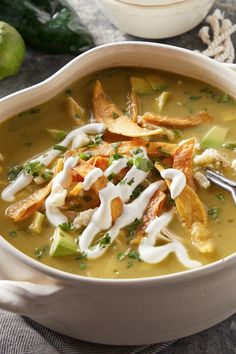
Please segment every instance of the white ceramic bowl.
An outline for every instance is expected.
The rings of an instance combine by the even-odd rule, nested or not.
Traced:
[[[0,308],[28,316],[40,323],[61,333],[88,341],[108,344],[133,345],[152,343],[174,339],[189,335],[210,327],[234,313],[236,309],[236,254],[196,270],[191,270],[176,274],[142,279],[116,280],[88,278],[67,273],[48,267],[32,259],[20,252],[0,236]],[[148,43],[134,42],[125,42],[98,47],[74,59],[58,72],[44,82],[11,95],[0,100],[1,121],[15,114],[46,101],[63,90],[75,80],[100,69],[125,66],[147,67],[170,71],[203,80],[235,96],[236,92],[236,74],[225,66],[198,54],[180,48]]]
[[[186,32],[198,25],[205,17],[213,4],[216,0],[134,0],[96,0],[100,5],[101,9],[112,23],[122,30],[132,35],[143,38],[158,39],[172,37]]]

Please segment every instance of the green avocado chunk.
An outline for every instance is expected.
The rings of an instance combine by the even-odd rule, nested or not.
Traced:
[[[226,137],[228,130],[229,129],[217,126],[213,126],[205,135],[202,140],[200,145],[201,145],[202,148],[214,148],[218,147],[222,145]]]
[[[13,26],[19,31],[26,43],[30,47],[50,53],[60,54],[63,53],[69,53],[77,55],[89,49],[94,46],[94,44],[92,36],[87,29],[81,22],[80,18],[74,10],[65,0],[0,0],[0,20],[10,23]]]
[[[53,257],[57,257],[73,255],[77,253],[77,246],[73,237],[68,233],[64,231],[59,227],[55,230],[53,237],[53,241],[50,250],[50,256]]]

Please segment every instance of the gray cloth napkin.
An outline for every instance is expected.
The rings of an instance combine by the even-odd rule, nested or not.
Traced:
[[[112,346],[95,344],[82,341],[59,334],[40,325],[28,318],[17,315],[4,311],[0,311],[0,354],[51,354],[70,354],[74,353],[79,354],[125,354],[155,354],[160,352],[171,344],[173,342],[158,344],[138,346]]]

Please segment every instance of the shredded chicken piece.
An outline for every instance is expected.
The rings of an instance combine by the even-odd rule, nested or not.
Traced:
[[[135,246],[139,245],[139,244],[141,240],[145,235],[146,234],[145,230],[146,230],[148,226],[155,217],[160,215],[163,209],[166,199],[166,194],[161,191],[162,190],[157,190],[152,197],[145,210],[141,225],[138,228],[135,237],[131,242],[131,245]]]
[[[18,222],[24,220],[33,214],[43,203],[47,197],[50,193],[51,192],[52,182],[49,183],[49,184],[42,188],[37,190],[31,195],[24,199],[8,207],[6,211],[6,216],[10,218],[15,222]]]
[[[198,196],[192,188],[187,184],[181,193],[175,200],[176,207],[178,215],[181,221],[188,231],[191,236],[192,243],[200,252],[205,253],[210,253],[214,251],[215,246],[214,242],[210,237],[208,226],[208,217],[205,209],[203,204]],[[164,169],[161,165],[156,163],[155,166],[160,172]],[[170,180],[165,180],[168,187],[170,187]]]
[[[193,180],[192,171],[192,167],[193,153],[196,141],[195,137],[192,138],[188,140],[186,140],[180,144],[179,145],[176,149],[174,155],[173,164],[173,168],[181,170],[185,175],[186,177],[187,184],[191,186],[194,190],[195,189],[195,185]]]
[[[92,103],[93,109],[93,113],[96,121],[104,123],[109,131],[113,133],[131,137],[147,136],[156,135],[163,135],[163,129],[161,128],[153,130],[149,130],[142,128],[127,116],[123,115],[122,111],[113,103],[110,100],[106,95],[104,91],[100,82],[96,81],[94,88]]]
[[[206,189],[210,187],[211,183],[210,182],[204,174],[199,171],[196,171],[194,174],[194,178],[199,186],[202,188]]]
[[[201,166],[213,168],[218,169],[222,167],[230,167],[230,162],[225,155],[212,148],[208,149],[206,149],[202,154],[198,155],[195,156],[193,161],[196,165]]]
[[[129,96],[128,105],[128,114],[131,119],[135,122],[139,121],[138,120],[138,99],[137,95],[132,87],[132,90]]]
[[[76,217],[73,222],[74,225],[76,229],[80,229],[83,226],[87,226],[89,223],[91,219],[93,214],[97,209],[97,208],[93,209],[90,209],[80,212]]]
[[[141,118],[143,122],[149,123],[160,126],[172,127],[179,128],[183,128],[192,126],[196,126],[202,123],[210,123],[214,121],[213,117],[209,115],[210,114],[204,111],[200,112],[195,115],[185,118],[175,118],[165,117],[157,114],[153,114],[148,112],[144,114]]]

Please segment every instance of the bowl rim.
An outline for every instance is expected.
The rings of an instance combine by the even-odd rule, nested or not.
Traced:
[[[155,283],[158,285],[173,285],[177,282],[201,279],[205,276],[216,273],[230,267],[236,260],[236,252],[216,261],[198,268],[185,270],[180,272],[163,275],[153,276],[141,278],[120,278],[122,279],[107,278],[89,277],[66,272],[41,263],[20,251],[6,240],[1,234],[0,237],[0,244],[2,249],[12,257],[22,262],[30,268],[32,268],[38,272],[55,279],[66,282],[81,282],[79,283],[113,286],[129,286],[151,285]],[[0,100],[0,104],[3,102],[10,102],[18,96],[24,95],[33,90],[40,90],[61,75],[71,67],[81,60],[82,58],[101,51],[115,47],[135,46],[152,47],[165,49],[169,49],[173,52],[179,52],[196,58],[201,59],[202,63],[211,65],[222,72],[232,75],[232,70],[228,67],[219,63],[200,54],[184,48],[168,45],[150,42],[134,41],[127,41],[123,42],[119,42],[106,44],[94,48],[76,57],[70,61],[55,73],[46,79],[36,84],[10,94]]]

